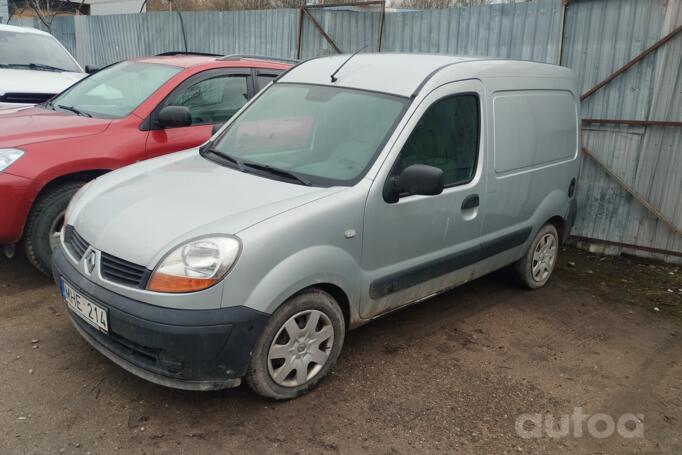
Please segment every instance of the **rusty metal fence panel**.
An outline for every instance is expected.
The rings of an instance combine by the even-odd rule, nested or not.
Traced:
[[[579,76],[583,93],[682,23],[682,8],[679,2],[663,0],[591,0],[571,2],[566,9],[562,59],[562,64],[573,68]],[[682,226],[682,130],[678,127],[610,125],[584,125],[582,144],[677,226]],[[582,109],[583,118],[682,121],[682,35],[679,35],[584,101]],[[580,213],[573,234],[584,237],[682,253],[682,239],[631,197],[594,161],[586,157],[583,163],[579,196]],[[615,246],[616,250],[678,262],[681,258],[671,255],[658,255]]]

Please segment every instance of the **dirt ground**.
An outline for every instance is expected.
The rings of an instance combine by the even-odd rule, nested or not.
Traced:
[[[32,269],[24,259],[0,260],[0,454],[205,453],[377,453],[548,454],[571,453],[609,454],[682,453],[682,269],[620,258],[601,258],[570,249],[564,251],[557,273],[545,289],[532,292],[519,289],[510,271],[501,271],[426,302],[392,314],[350,333],[334,374],[310,395],[289,402],[275,403],[258,398],[245,387],[219,392],[199,393],[176,391],[147,383],[118,368],[85,344],[71,327],[55,286]],[[617,433],[604,439],[590,436],[584,424],[582,437],[575,437],[574,425],[566,437],[520,438],[514,428],[521,414],[540,414],[558,419],[578,409],[588,416],[603,412],[616,420],[625,413],[638,414],[644,437],[624,438]]]

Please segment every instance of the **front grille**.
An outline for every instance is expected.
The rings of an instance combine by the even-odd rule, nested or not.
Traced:
[[[31,93],[13,92],[9,92],[0,97],[0,101],[8,103],[14,103],[37,104],[42,103],[50,99],[55,96],[55,94],[45,93]]]
[[[65,227],[64,238],[65,242],[71,252],[77,261],[81,259],[89,247],[89,243],[82,238],[70,224]]]
[[[146,267],[135,264],[102,252],[101,255],[101,273],[102,277],[110,281],[138,288],[144,289],[151,273]]]

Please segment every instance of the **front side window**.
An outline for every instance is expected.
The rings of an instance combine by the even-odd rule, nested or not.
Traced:
[[[247,76],[230,75],[211,78],[196,83],[183,90],[171,99],[168,105],[175,106],[184,106],[189,109],[192,117],[192,125],[216,123],[224,123],[242,107],[248,101]]]
[[[358,181],[369,167],[399,120],[409,100],[398,96],[337,87],[281,83],[273,85],[233,122],[212,147],[217,152],[250,163],[286,171],[302,176],[314,184],[327,185],[350,185]]]
[[[126,61],[106,68],[94,74],[78,83],[52,100],[48,105],[56,109],[75,110],[84,115],[100,118],[123,118],[131,113],[150,96],[173,76],[180,72],[183,68],[167,65]]]
[[[396,170],[398,174],[407,167],[414,164],[423,164],[437,167],[443,170],[445,185],[454,185],[466,183],[472,180],[475,173],[478,153],[479,125],[479,109],[477,96],[472,94],[467,94],[447,97],[437,101],[428,108],[412,132],[401,152]]]
[[[0,33],[0,68],[5,67],[23,69],[30,69],[50,71],[82,72],[67,51],[51,36],[32,33],[7,31],[3,29]]]

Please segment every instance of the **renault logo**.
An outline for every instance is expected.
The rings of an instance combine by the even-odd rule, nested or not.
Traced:
[[[88,274],[92,274],[95,268],[96,264],[96,253],[93,249],[88,255],[85,260],[85,269],[87,273]]]

